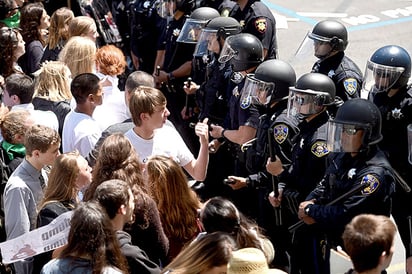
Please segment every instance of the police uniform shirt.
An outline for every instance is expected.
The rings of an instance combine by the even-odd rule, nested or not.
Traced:
[[[274,17],[272,13],[266,5],[259,1],[249,0],[243,11],[240,8],[237,4],[231,11],[229,16],[234,18],[240,22],[243,27],[243,32],[252,34],[256,36],[262,43],[263,47],[268,50],[267,54],[266,59],[276,58],[277,45],[276,32],[276,22]]]
[[[327,232],[329,236],[329,240],[340,241],[340,237],[346,224],[355,216],[364,213],[390,216],[391,202],[390,197],[394,190],[395,183],[390,171],[391,167],[382,151],[378,150],[375,146],[370,149],[367,155],[361,153],[354,157],[347,153],[333,153],[330,157],[330,164],[327,169],[325,179],[308,196],[306,200],[316,199],[317,202],[307,211],[307,215],[313,218],[323,231]],[[365,187],[359,191],[341,201],[333,205],[326,205],[330,202],[349,191],[361,183],[365,183]]]
[[[377,93],[370,98],[378,107],[382,115],[382,130],[383,140],[379,143],[379,147],[387,154],[389,161],[394,168],[404,176],[406,176],[408,169],[410,174],[411,165],[408,164],[408,149],[407,128],[408,124],[412,123],[412,89],[408,89],[404,87],[397,92],[394,96],[388,97],[386,92]]]
[[[283,171],[278,177],[280,181],[286,183],[287,187],[297,190],[300,194],[300,198],[303,199],[310,193],[321,180],[324,175],[326,168],[329,151],[326,145],[326,134],[320,134],[326,132],[326,124],[330,116],[324,111],[308,122],[304,120],[298,125],[299,133],[296,137],[292,152],[292,164],[289,170]]]
[[[230,129],[237,130],[241,126],[249,126],[257,129],[259,122],[259,113],[256,107],[252,104],[250,96],[249,96],[243,101],[240,100],[242,90],[246,79],[242,79],[244,80],[240,83],[233,89],[231,98],[229,100]]]
[[[228,89],[230,77],[232,71],[229,63],[219,63],[215,57],[209,67],[208,65],[207,79],[197,91],[196,98],[201,112],[199,118],[202,122],[204,118],[208,117],[212,123],[222,124],[228,112]]]
[[[131,26],[131,31],[130,44],[131,50],[139,59],[139,69],[151,74],[153,71],[157,50],[164,49],[163,40],[165,36],[167,21],[166,19],[159,16],[155,8],[155,1],[151,0],[139,0],[134,3],[132,7],[132,12],[133,20]]]
[[[179,43],[176,41],[184,24],[187,17],[186,16],[182,16],[178,19],[173,18],[173,19],[166,28],[165,35],[163,39],[163,47],[165,51],[164,65],[163,68],[166,72],[171,72],[186,62],[192,60],[195,47],[195,44]]]
[[[344,52],[339,52],[334,55],[323,60],[320,60],[313,65],[312,72],[316,72],[321,73],[328,76],[334,81],[336,88],[336,96],[338,96],[345,101],[350,98],[360,98],[360,91],[362,87],[363,75],[361,71],[355,63],[351,59],[344,55]]]

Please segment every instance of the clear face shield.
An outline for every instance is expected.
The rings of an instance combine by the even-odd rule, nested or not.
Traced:
[[[247,74],[241,97],[241,102],[247,101],[251,100],[251,103],[257,105],[266,105],[270,103],[272,95],[275,89],[275,84],[262,81],[255,78],[253,74]]]
[[[403,72],[404,72],[405,68],[401,67],[392,67],[374,63],[375,62],[368,61],[366,66],[366,70],[365,74],[362,88],[363,92],[372,93],[385,92],[390,90],[396,83],[399,79]]]
[[[217,39],[217,30],[203,29],[201,32],[195,48],[194,55],[198,57],[207,56],[213,52],[215,53],[219,53],[220,49],[219,47],[219,43]]]
[[[289,88],[289,93],[287,115],[289,116],[293,116],[301,118],[302,117],[306,117],[319,112],[323,110],[326,99],[330,96],[328,93],[309,90],[301,90],[293,87]]]
[[[156,6],[156,10],[158,14],[160,17],[165,19],[170,17],[173,16],[175,10],[176,4],[174,0],[158,0],[155,6]]]
[[[315,57],[321,59],[329,55],[332,49],[330,45],[330,38],[319,36],[310,32],[308,32],[303,40],[300,45],[291,61],[291,64],[298,65],[304,63],[313,63],[317,61]]]
[[[202,29],[207,21],[201,20],[192,19],[188,18],[185,22],[182,28],[176,41],[179,42],[183,43],[196,44],[199,40]]]
[[[370,132],[370,130],[366,130],[363,126],[348,124],[341,123],[330,120],[328,123],[328,129],[327,146],[330,151],[334,152],[338,152],[355,153],[360,151],[363,145],[365,138],[366,132]]]
[[[221,63],[225,63],[232,59],[237,53],[231,46],[230,44],[232,39],[233,39],[233,36],[230,36],[226,38],[225,42],[220,54],[218,61]]]

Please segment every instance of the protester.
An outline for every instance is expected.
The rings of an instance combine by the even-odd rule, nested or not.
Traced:
[[[345,250],[349,255],[353,264],[354,268],[345,273],[350,274],[356,273],[361,274],[365,273],[374,274],[381,274],[390,264],[394,251],[394,243],[397,230],[396,226],[387,216],[367,214],[362,214],[353,218],[351,222],[346,226],[342,236]]]
[[[48,185],[45,190],[44,197],[38,207],[39,211],[37,217],[37,227],[45,226],[49,224],[60,215],[75,208],[79,202],[79,192],[90,184],[91,180],[91,169],[88,165],[87,161],[77,152],[69,152],[58,156],[55,161],[49,175]],[[33,273],[40,273],[41,269],[46,263],[52,259],[52,251],[43,253],[34,257],[34,266]]]
[[[48,165],[52,165],[59,152],[60,138],[57,132],[50,128],[39,125],[34,125],[26,132],[24,140],[24,145],[26,149],[26,155],[22,162],[13,173],[10,177],[5,187],[4,196],[5,228],[7,236],[7,240],[15,238],[34,229],[36,226],[37,208],[44,195],[43,190],[47,184],[48,179],[44,167]],[[33,265],[33,257],[13,264],[17,273],[32,273]]]
[[[71,226],[68,237],[68,243],[61,253],[57,258],[52,260],[44,266],[41,272],[43,274],[56,273],[101,273],[122,274],[127,273],[127,264],[126,259],[122,256],[116,236],[109,218],[104,209],[96,202],[81,203],[74,211],[70,223]]]

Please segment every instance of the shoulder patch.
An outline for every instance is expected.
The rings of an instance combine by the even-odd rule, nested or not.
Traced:
[[[282,144],[287,138],[289,133],[289,127],[286,125],[282,123],[283,124],[278,124],[274,126],[273,131],[274,138],[275,140],[278,144]]]
[[[311,150],[312,154],[316,155],[315,156],[320,158],[328,154],[329,154],[330,151],[328,150],[327,145],[324,141],[317,141],[312,145]]]
[[[369,185],[360,192],[364,195],[369,195],[373,193],[380,185],[380,181],[374,176],[370,174],[366,174],[362,179],[362,183],[363,182]]]
[[[243,109],[245,109],[249,108],[249,105],[250,107],[252,101],[251,98],[253,97],[249,96],[246,96],[245,99],[244,97],[240,103],[240,107]]]
[[[267,26],[267,22],[266,18],[259,18],[255,20],[255,27],[258,32],[263,34],[264,33],[266,32]]]
[[[348,78],[344,80],[343,85],[347,93],[352,96],[353,95],[354,95],[357,90],[358,86],[356,79],[352,78]]]

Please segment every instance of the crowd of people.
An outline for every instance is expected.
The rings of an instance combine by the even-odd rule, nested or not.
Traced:
[[[412,274],[412,213],[410,204],[412,181],[412,140],[408,135],[412,122],[411,57],[405,49],[396,45],[382,46],[371,54],[364,72],[344,53],[350,41],[346,27],[337,20],[324,20],[317,23],[304,39],[318,61],[302,75],[297,75],[290,63],[277,59],[276,21],[268,7],[258,0],[215,1],[173,0],[150,0],[40,1],[0,0],[0,81],[1,91],[0,126],[1,186],[0,239],[5,242],[48,224],[65,212],[73,211],[66,245],[7,265],[0,264],[0,270],[18,274],[45,273],[184,273],[188,274],[246,273],[330,274],[330,249],[344,250],[354,265],[347,273],[384,273],[392,260],[395,233],[399,232],[406,251],[406,272]]]

